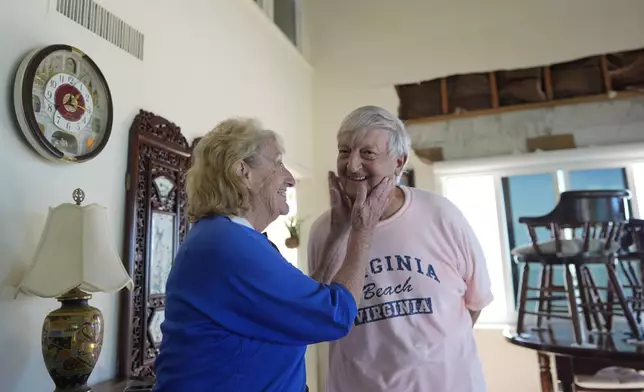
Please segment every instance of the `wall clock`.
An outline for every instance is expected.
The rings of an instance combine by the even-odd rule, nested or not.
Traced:
[[[25,57],[18,69],[14,85],[14,104],[19,125],[24,135],[33,148],[48,160],[75,163],[91,160],[101,152],[109,140],[113,119],[113,107],[111,94],[106,79],[94,61],[79,49],[66,45],[51,45],[34,51]]]

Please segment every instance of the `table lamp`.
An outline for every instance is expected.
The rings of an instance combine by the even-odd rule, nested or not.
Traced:
[[[97,204],[81,206],[85,194],[80,188],[73,191],[74,204],[65,203],[50,209],[31,267],[18,287],[22,293],[48,298],[56,298],[61,304],[60,308],[49,313],[44,320],[41,337],[42,349],[45,365],[56,387],[55,392],[81,392],[90,391],[87,381],[99,358],[103,340],[103,317],[100,310],[89,305],[90,293],[99,292],[114,293],[126,287],[132,291],[132,281],[128,275],[117,252],[110,232],[105,208]]]

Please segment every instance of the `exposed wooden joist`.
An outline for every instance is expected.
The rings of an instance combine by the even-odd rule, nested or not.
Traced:
[[[552,80],[551,71],[550,67],[543,67],[544,83],[545,91],[547,99],[547,100],[551,101],[554,99],[554,95],[552,87]]]
[[[441,86],[440,84],[441,92],[441,96],[442,112],[445,116],[449,113],[449,102],[447,84],[447,79],[445,78],[441,78]]]
[[[605,92],[610,92],[612,89],[612,85],[610,76],[608,70],[608,65],[606,55],[602,55],[601,58],[601,64],[602,76],[604,83]]]
[[[490,72],[489,74],[490,88],[492,100],[492,104],[493,108],[498,108],[500,107],[499,102],[499,96],[496,78],[496,74],[494,72]]]

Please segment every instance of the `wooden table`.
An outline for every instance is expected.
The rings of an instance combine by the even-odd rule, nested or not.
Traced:
[[[626,325],[615,324],[612,334],[586,333],[586,343],[580,346],[575,343],[571,322],[554,322],[543,330],[533,330],[518,336],[515,330],[509,327],[505,329],[504,336],[509,343],[529,349],[537,351],[540,369],[542,392],[551,392],[555,391],[550,371],[550,354],[555,355],[557,377],[561,384],[564,392],[573,392],[574,374],[580,372],[584,374],[592,374],[603,367],[612,366],[624,366],[644,370],[644,345],[627,343]]]

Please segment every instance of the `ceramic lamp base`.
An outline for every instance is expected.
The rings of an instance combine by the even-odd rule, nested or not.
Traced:
[[[86,392],[92,390],[87,386],[87,381],[98,360],[102,346],[103,338],[103,317],[101,311],[87,304],[92,295],[75,288],[56,299],[62,303],[60,308],[49,313],[45,319],[42,330],[42,349],[45,365],[56,387],[55,392]]]

